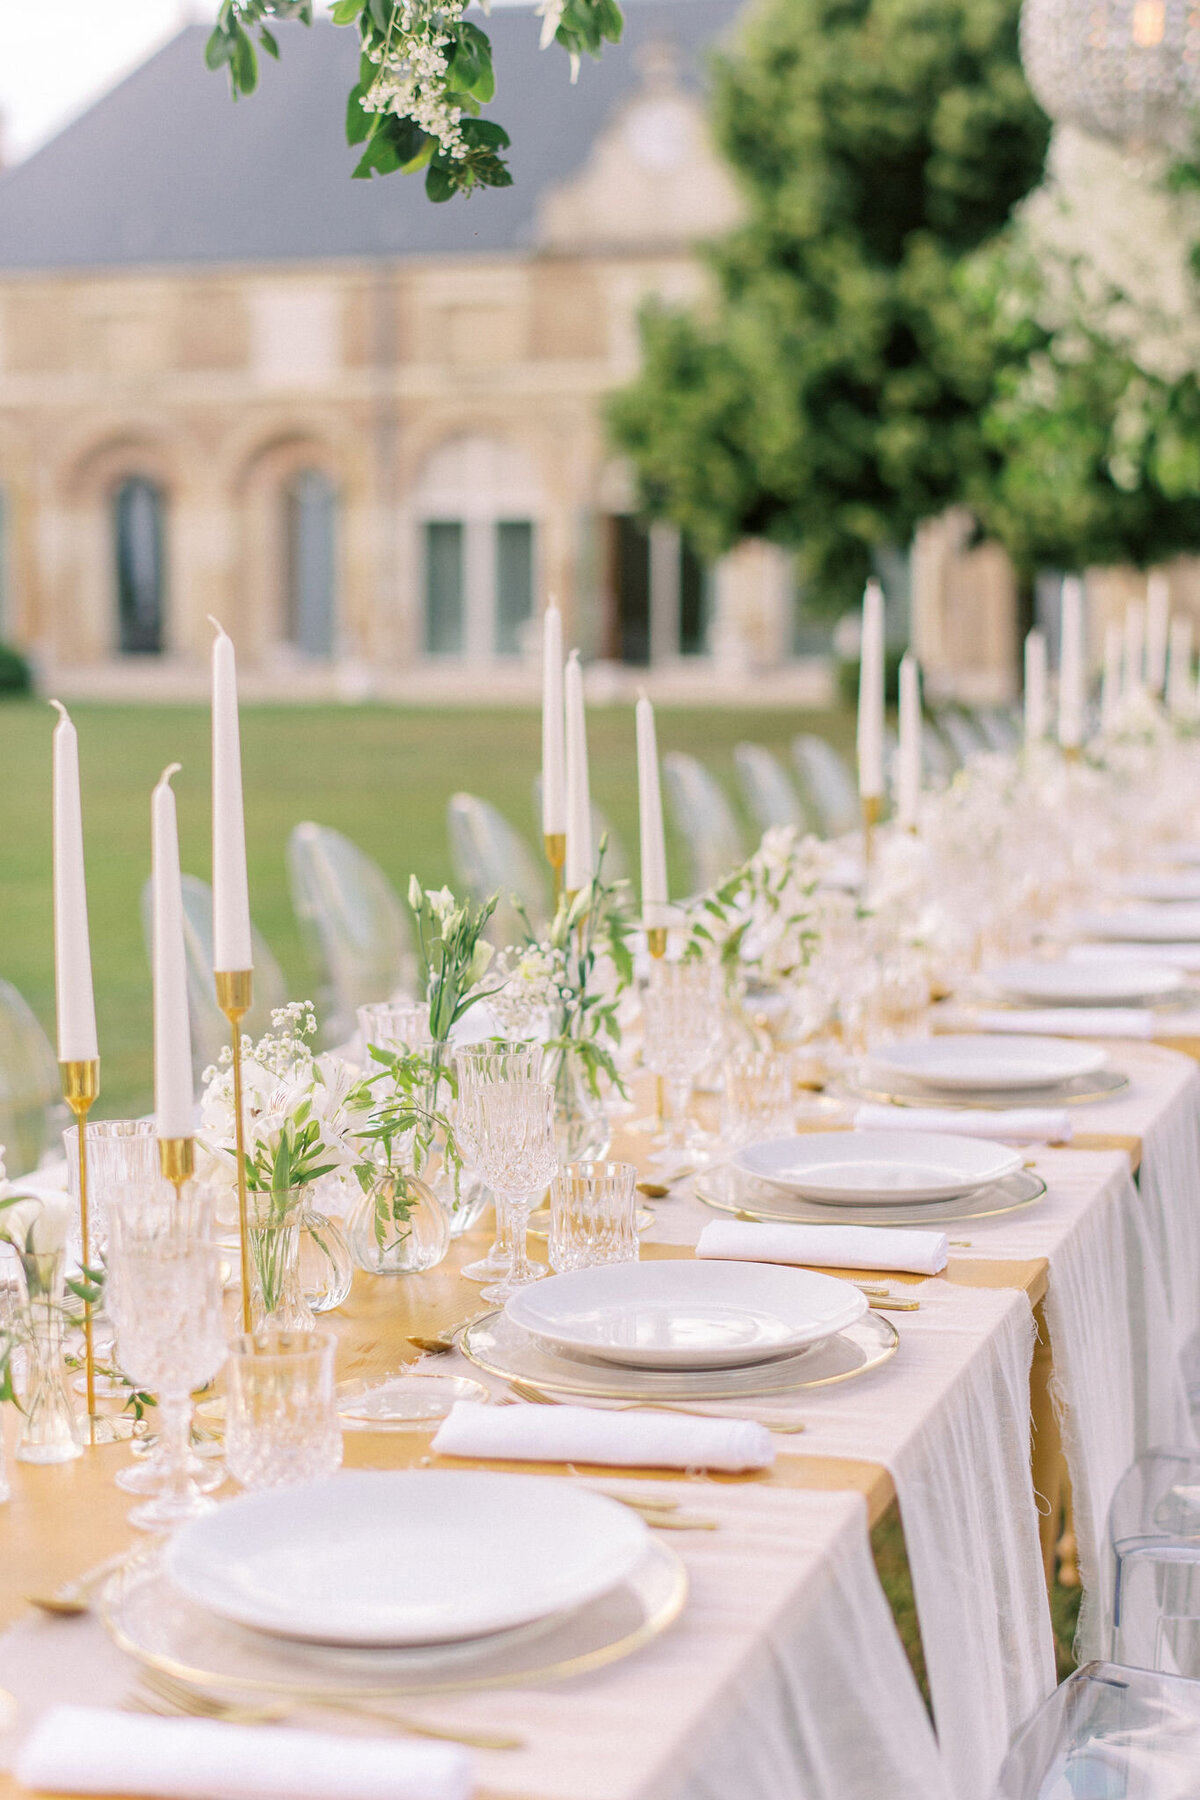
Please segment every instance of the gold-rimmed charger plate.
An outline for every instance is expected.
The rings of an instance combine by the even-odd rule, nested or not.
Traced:
[[[286,1695],[297,1702],[402,1697],[532,1684],[568,1678],[628,1657],[667,1629],[681,1613],[688,1594],[688,1573],[677,1553],[652,1538],[645,1558],[622,1584],[576,1611],[471,1642],[406,1649],[352,1649],[308,1644],[252,1631],[219,1618],[188,1599],[164,1574],[157,1549],[135,1557],[112,1576],[97,1601],[100,1618],[116,1645],[143,1665],[229,1699],[251,1693]]]
[[[1003,1111],[1021,1108],[1041,1108],[1078,1105],[1109,1098],[1129,1086],[1129,1076],[1118,1070],[1106,1068],[1049,1087],[980,1091],[945,1090],[899,1074],[873,1074],[867,1064],[853,1077],[838,1082],[837,1093],[845,1099],[938,1109]]]
[[[691,1185],[696,1198],[714,1210],[751,1216],[754,1220],[774,1222],[928,1227],[1001,1215],[1031,1206],[1046,1193],[1046,1182],[1032,1170],[1025,1170],[954,1199],[889,1206],[851,1206],[807,1200],[781,1187],[724,1164],[695,1176]]]
[[[462,1351],[477,1366],[506,1380],[520,1380],[557,1395],[631,1401],[689,1402],[699,1400],[735,1402],[766,1397],[786,1398],[802,1391],[856,1378],[890,1359],[900,1343],[895,1326],[879,1312],[868,1312],[849,1328],[803,1350],[757,1363],[722,1369],[662,1370],[623,1365],[552,1351],[497,1311],[473,1322],[460,1338]]]

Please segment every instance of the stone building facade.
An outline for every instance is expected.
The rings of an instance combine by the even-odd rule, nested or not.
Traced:
[[[353,36],[329,26],[286,28],[282,64],[237,108],[203,64],[203,28],[189,28],[47,147],[0,179],[0,581],[4,630],[65,692],[189,693],[203,683],[212,613],[237,634],[249,683],[267,692],[526,695],[534,678],[533,621],[545,593],[561,597],[573,642],[614,670],[650,667],[663,691],[706,691],[716,679],[770,671],[764,692],[803,692],[806,672],[790,658],[790,585],[785,559],[749,544],[716,569],[702,569],[674,530],[637,521],[629,477],[604,444],[602,396],[637,369],[637,312],[648,296],[690,301],[703,291],[694,244],[736,220],[739,199],[708,138],[700,87],[704,54],[736,16],[736,0],[632,0],[626,43],[569,88],[565,57],[537,51],[537,21],[522,10],[492,18],[499,88],[515,141],[513,189],[431,207],[417,181],[348,182],[351,154],[336,139],[353,68]]]

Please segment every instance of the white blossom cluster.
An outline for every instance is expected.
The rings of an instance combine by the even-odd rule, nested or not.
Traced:
[[[819,929],[824,900],[817,893],[834,869],[837,854],[830,845],[791,826],[768,829],[754,855],[721,888],[694,903],[687,917],[687,942],[691,952],[727,959],[734,952],[739,965],[767,983],[786,980],[807,964]]]
[[[66,1244],[75,1209],[70,1195],[64,1190],[61,1194],[44,1190],[36,1196],[22,1194],[21,1182],[7,1178],[4,1145],[0,1145],[0,1202],[8,1202],[0,1207],[0,1242],[7,1242],[20,1252],[28,1250],[34,1254],[49,1254],[63,1248]]]
[[[489,998],[490,1008],[503,1034],[512,1039],[534,1037],[547,1028],[550,1020],[558,1013],[568,996],[567,971],[563,952],[549,945],[537,944],[523,947],[509,947],[497,955],[489,975],[499,984]]]
[[[367,53],[380,70],[360,102],[364,111],[410,118],[454,160],[462,160],[468,151],[461,128],[462,109],[448,101],[450,26],[457,25],[469,0],[396,0],[386,45]]]

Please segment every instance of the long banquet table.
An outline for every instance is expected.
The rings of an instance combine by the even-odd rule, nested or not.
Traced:
[[[1200,1075],[1191,1059],[1154,1045],[1112,1045],[1132,1085],[1114,1100],[1078,1109],[1077,1146],[1030,1151],[1048,1191],[1032,1208],[998,1218],[969,1220],[945,1273],[928,1281],[889,1276],[921,1309],[896,1315],[898,1354],[862,1379],[800,1395],[781,1411],[806,1422],[802,1436],[777,1438],[775,1467],[754,1476],[711,1478],[545,1467],[559,1479],[667,1483],[720,1522],[718,1531],[671,1534],[692,1578],[691,1600],[674,1628],[628,1661],[555,1687],[452,1696],[420,1705],[427,1717],[515,1728],[528,1742],[523,1751],[478,1753],[480,1791],[537,1800],[706,1800],[739,1791],[782,1800],[847,1800],[850,1794],[987,1796],[1011,1733],[1054,1682],[1043,1556],[1028,1447],[1032,1381],[1035,1482],[1044,1493],[1053,1481],[1059,1446],[1047,1393],[1052,1353],[1093,1631],[1100,1642],[1106,1618],[1100,1539],[1111,1486],[1149,1429],[1186,1430],[1169,1370],[1186,1311],[1181,1292],[1168,1312],[1163,1291],[1184,1230],[1185,1199],[1173,1187],[1200,1138]],[[108,1643],[95,1619],[54,1620],[27,1612],[23,1596],[46,1591],[139,1539],[124,1523],[130,1501],[110,1479],[127,1452],[118,1445],[56,1469],[10,1463],[13,1497],[0,1511],[1,1686],[17,1696],[20,1729],[53,1697],[116,1703],[137,1686],[137,1669]],[[429,1336],[478,1307],[478,1291],[456,1273],[478,1244],[464,1239],[436,1271],[409,1280],[358,1278],[347,1306],[325,1320],[339,1335],[339,1374],[383,1372],[417,1356],[406,1336]],[[870,1560],[867,1530],[898,1496],[939,1733],[937,1749]],[[660,1204],[643,1255],[687,1256],[710,1212],[682,1193]],[[428,1433],[345,1436],[348,1467],[431,1465]],[[1145,1395],[1167,1395],[1148,1420]],[[439,1364],[468,1368],[457,1351]],[[18,1791],[1,1773],[0,1797]]]

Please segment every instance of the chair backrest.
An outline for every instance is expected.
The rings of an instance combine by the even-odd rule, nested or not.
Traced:
[[[409,915],[383,871],[366,853],[337,830],[305,821],[294,828],[287,844],[287,862],[293,905],[319,978],[317,1008],[325,1044],[346,1043],[355,1031],[357,1006],[411,993],[414,978],[413,933]]]
[[[631,871],[628,857],[623,842],[600,807],[594,801],[590,804],[593,844],[598,847],[602,839],[607,837],[603,874],[606,881],[629,880]],[[532,783],[534,827],[536,833],[541,834],[542,810],[542,779],[539,771]]]
[[[229,1037],[230,1025],[218,1007],[213,976],[213,902],[211,885],[186,873],[181,878],[193,1076],[198,1088],[204,1069],[216,1062]],[[270,1028],[272,1010],[287,1004],[287,984],[275,956],[260,933],[252,927],[252,952],[254,960],[253,1003],[243,1022],[242,1030],[255,1038]],[[152,960],[153,882],[146,880],[141,895],[142,929],[148,957]]]
[[[7,1173],[11,1176],[31,1173],[48,1151],[61,1151],[60,1133],[69,1122],[53,1047],[27,1002],[13,985],[0,979],[0,1144],[4,1144]]]
[[[736,770],[747,807],[762,832],[777,826],[793,826],[805,830],[807,823],[805,810],[784,768],[770,750],[759,744],[744,742],[735,746],[733,754]]]
[[[921,728],[923,773],[926,781],[934,785],[949,784],[959,764],[933,723],[928,718],[923,718]]]
[[[745,859],[743,837],[726,794],[705,766],[692,756],[674,751],[664,754],[661,767],[668,806],[688,859],[688,893],[697,894],[717,885]]]
[[[1197,1770],[1200,1766],[1200,1681],[1107,1663],[1090,1663],[1077,1670],[1043,1703],[1015,1739],[1000,1774],[995,1800],[1122,1800],[1189,1800],[1197,1793]]]
[[[827,741],[811,733],[801,733],[793,741],[793,758],[823,837],[838,837],[857,828],[860,816],[857,783],[849,765]]]
[[[452,795],[447,807],[447,830],[457,885],[479,904],[498,893],[499,900],[489,928],[490,941],[503,946],[523,941],[524,925],[512,899],[515,895],[536,927],[546,920],[549,909],[549,888],[545,875],[526,842],[495,807],[478,797],[462,792]]]
[[[986,742],[965,715],[951,706],[940,710],[936,716],[937,726],[957,757],[962,766],[987,748]]]
[[[976,708],[969,717],[971,723],[988,748],[997,754],[1013,754],[1020,746],[1022,734],[1018,728],[1010,711],[1000,707]]]

